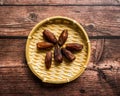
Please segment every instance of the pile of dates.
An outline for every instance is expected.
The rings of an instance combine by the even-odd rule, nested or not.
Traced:
[[[64,30],[63,30],[58,39],[58,41],[56,38],[54,34],[48,30],[44,30],[43,33],[43,38],[47,41],[45,42],[39,42],[35,45],[37,45],[37,49],[40,50],[48,50],[54,47],[54,61],[58,63],[62,63],[63,59],[64,56],[68,61],[72,62],[76,58],[72,52],[78,52],[82,50],[83,49],[83,45],[82,44],[74,43],[69,43],[65,44],[65,46],[64,43],[65,43],[68,37],[68,30],[66,29]],[[51,67],[52,59],[52,53],[51,51],[47,51],[46,54],[45,59],[45,63],[46,69],[49,69]],[[63,46],[64,44],[64,47]]]

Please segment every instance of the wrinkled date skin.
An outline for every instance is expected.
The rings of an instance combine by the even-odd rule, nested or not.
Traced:
[[[70,50],[71,51],[81,51],[83,49],[83,45],[82,44],[74,43],[70,43],[66,44],[66,49]]]
[[[37,45],[37,49],[48,49],[53,47],[53,44],[52,43],[44,42],[38,42]]]
[[[54,34],[48,30],[44,30],[43,32],[43,36],[47,41],[52,43],[55,44],[57,43],[57,40]]]
[[[45,63],[46,69],[49,69],[51,67],[52,59],[52,51],[51,53],[50,51],[46,53],[45,59]]]
[[[75,59],[76,57],[68,50],[64,48],[60,49],[62,50],[62,54],[70,61],[76,60]]]
[[[54,60],[59,63],[61,63],[63,59],[61,51],[59,47],[57,46],[55,46],[54,53]]]
[[[66,41],[68,37],[68,30],[63,30],[63,31],[60,36],[58,42],[58,43],[61,47]]]

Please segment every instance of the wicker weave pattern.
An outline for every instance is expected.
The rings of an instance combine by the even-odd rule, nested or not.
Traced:
[[[65,83],[70,81],[77,77],[77,75],[82,73],[84,70],[86,66],[86,62],[88,54],[88,43],[86,39],[85,40],[85,36],[81,30],[75,23],[68,20],[61,19],[57,19],[55,20],[49,20],[45,23],[41,25],[35,30],[34,31],[32,35],[29,35],[28,40],[29,38],[28,50],[25,51],[27,51],[29,55],[28,56],[29,60],[28,61],[29,66],[32,68],[32,72],[34,69],[34,73],[44,82],[55,83]],[[80,52],[75,53],[76,59],[72,62],[68,62],[64,59],[62,63],[59,65],[55,64],[54,59],[53,57],[52,62],[52,64],[50,69],[48,70],[46,70],[44,62],[46,53],[46,51],[38,51],[36,48],[36,43],[38,42],[45,41],[42,33],[44,29],[47,29],[54,33],[57,38],[58,38],[63,29],[68,29],[68,38],[66,42],[67,43],[74,43],[72,42],[83,44],[84,47],[82,51]],[[53,48],[51,51],[53,52]]]

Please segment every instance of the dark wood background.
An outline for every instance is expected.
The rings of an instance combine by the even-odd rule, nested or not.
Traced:
[[[0,96],[120,96],[120,0],[0,0]],[[72,18],[76,20],[83,25],[89,36],[91,41],[92,49],[91,59],[84,73],[77,79],[67,84],[57,85],[47,84],[43,83],[35,76],[31,72],[27,65],[25,57],[25,48],[27,37],[29,33],[33,26],[42,20],[48,17],[57,15],[66,16]]]

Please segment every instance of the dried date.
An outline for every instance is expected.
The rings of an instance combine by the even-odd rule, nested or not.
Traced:
[[[51,67],[52,57],[52,51],[51,53],[50,51],[46,53],[45,59],[45,63],[46,69],[49,69]]]
[[[60,49],[56,44],[54,51],[54,60],[59,63],[61,63],[63,59],[62,54]]]
[[[75,59],[76,57],[68,50],[64,48],[60,49],[62,50],[62,54],[70,61],[76,60]]]
[[[57,40],[54,34],[48,30],[44,30],[43,33],[43,37],[49,42],[56,44],[57,42]]]
[[[37,44],[37,48],[40,49],[48,49],[53,47],[53,44],[52,43],[44,42],[38,42]]]
[[[71,51],[81,51],[83,49],[83,45],[82,44],[74,43],[70,43],[66,44],[66,49],[70,50]]]
[[[58,42],[58,43],[61,47],[66,41],[68,37],[68,30],[63,30],[63,31],[60,36]]]

